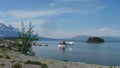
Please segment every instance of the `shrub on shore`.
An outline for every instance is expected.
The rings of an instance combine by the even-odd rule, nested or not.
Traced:
[[[16,63],[11,67],[16,68],[22,68],[22,65],[18,63]]]
[[[33,31],[33,27],[35,26],[32,26],[31,21],[28,29],[27,31],[25,27],[24,26],[23,22],[22,21],[22,28],[20,32],[18,32],[18,39],[15,40],[14,49],[25,54],[30,55],[34,55],[34,51],[33,53],[31,46],[32,47],[33,42],[32,41],[36,39],[37,39],[37,33],[36,35],[32,35],[34,34]]]
[[[0,54],[0,58],[3,58],[2,54],[1,56]]]
[[[64,62],[68,62],[70,60],[64,60]]]
[[[10,59],[10,56],[8,54],[4,54],[3,57],[3,58],[8,59]]]
[[[28,60],[23,63],[27,64],[31,64],[40,65],[43,64],[38,61],[32,61]]]
[[[4,55],[0,55],[0,58],[10,59],[10,56],[7,54],[2,54]]]
[[[5,64],[1,62],[0,61],[0,66],[5,66]]]
[[[44,64],[41,64],[41,68],[48,68],[48,65]]]
[[[48,68],[48,65],[45,64],[38,61],[32,61],[28,60],[23,63],[27,64],[40,65],[41,67],[42,68]]]

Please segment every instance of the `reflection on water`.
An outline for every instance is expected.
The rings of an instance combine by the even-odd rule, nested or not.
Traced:
[[[59,50],[62,52],[62,60],[65,61],[69,61],[66,56],[66,50],[71,51],[73,50],[73,48],[67,45],[58,45]]]
[[[65,54],[66,46],[62,45],[60,46],[62,47],[58,46],[59,49],[62,53],[62,60],[66,60],[65,57],[66,59]]]
[[[60,50],[65,51],[66,47],[58,47]]]
[[[70,51],[74,50],[73,49],[71,46],[67,45],[58,45],[58,48],[63,51],[67,50],[66,49]]]

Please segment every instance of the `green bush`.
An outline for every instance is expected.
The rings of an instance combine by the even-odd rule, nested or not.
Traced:
[[[1,62],[0,61],[0,66],[5,66],[5,64]]]
[[[6,59],[10,59],[10,56],[6,54],[2,56]]]
[[[2,54],[1,56],[0,54],[0,58],[3,58]]]
[[[41,65],[42,63],[38,61],[32,61],[29,60],[25,61],[25,64],[30,64]]]
[[[18,32],[18,38],[15,40],[14,49],[19,51],[20,52],[24,53],[25,54],[34,55],[34,54],[31,47],[32,47],[33,42],[31,42],[37,38],[37,34],[35,35],[34,36],[33,30],[34,26],[32,26],[31,21],[29,27],[26,31],[26,29],[22,21],[22,27],[21,31]]]
[[[3,52],[10,50],[9,49],[4,47],[0,47],[0,51],[4,51]]]
[[[45,64],[38,61],[32,61],[28,60],[23,63],[28,64],[40,65],[41,67],[42,68],[47,68],[49,67]]]
[[[18,63],[15,64],[11,67],[16,68],[22,68],[22,65]]]
[[[68,62],[70,60],[64,60],[64,62]]]
[[[5,66],[6,65],[2,63],[1,66]]]
[[[115,68],[115,66],[111,66],[108,68]]]
[[[16,61],[17,60],[12,60],[11,63],[15,63]]]
[[[41,64],[41,68],[48,68],[48,65],[44,64]]]

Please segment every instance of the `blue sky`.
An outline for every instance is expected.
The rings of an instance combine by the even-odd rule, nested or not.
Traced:
[[[120,0],[0,0],[0,23],[10,24],[17,28],[18,28],[22,27],[20,25],[23,20],[26,26],[26,28],[31,20],[32,24],[36,27],[34,29],[36,33],[37,33],[41,36],[53,38],[64,38],[73,37],[77,35],[81,35],[100,36],[120,36]]]

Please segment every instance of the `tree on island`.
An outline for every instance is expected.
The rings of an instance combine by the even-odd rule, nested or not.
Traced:
[[[104,43],[105,42],[104,39],[103,39],[99,37],[92,37],[88,38],[89,39],[85,42],[90,43]]]
[[[30,22],[28,30],[27,31],[22,21],[22,27],[21,31],[18,31],[18,37],[15,41],[15,45],[14,43],[15,47],[14,46],[15,50],[16,50],[25,54],[32,55],[34,55],[34,51],[33,53],[31,46],[32,48],[32,44],[34,44],[33,40],[37,39],[37,34],[35,35],[33,34],[33,30],[34,26],[30,23],[32,22]]]

